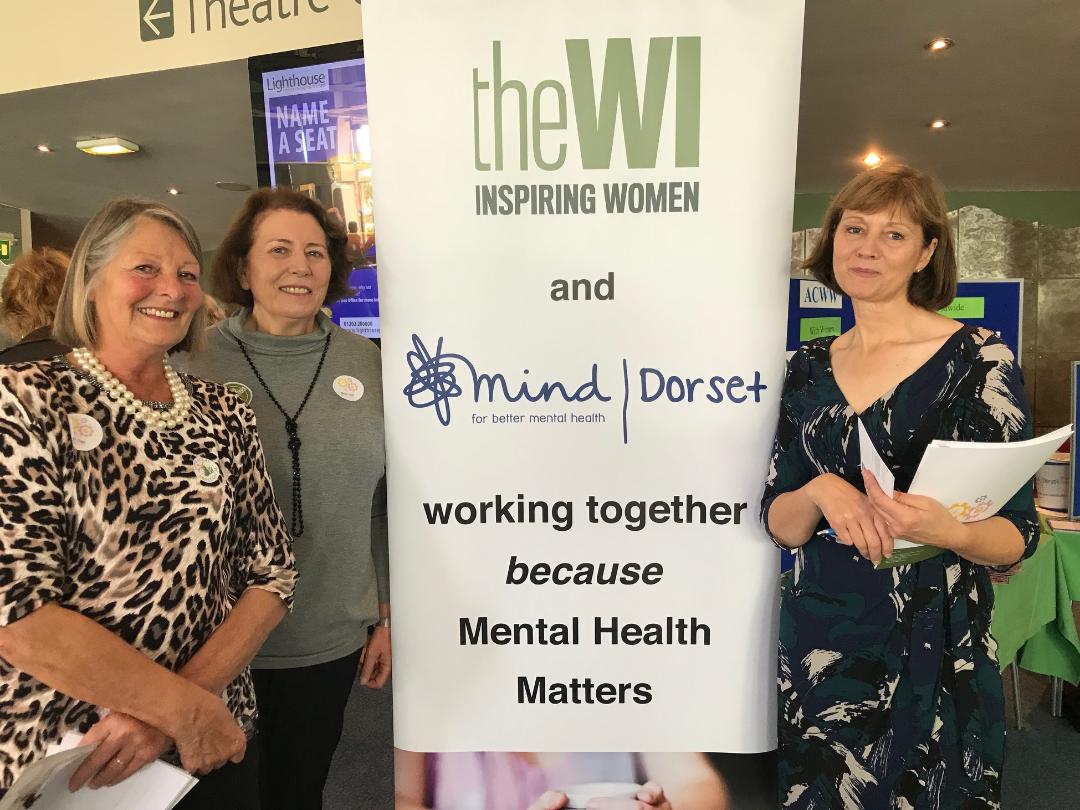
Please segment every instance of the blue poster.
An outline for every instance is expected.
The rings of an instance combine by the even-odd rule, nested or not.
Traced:
[[[263,85],[268,150],[272,185],[277,185],[275,166],[282,163],[350,163],[355,161],[357,133],[368,124],[364,59],[354,59],[319,65],[264,72]]]
[[[350,285],[354,290],[353,296],[342,299],[331,306],[331,320],[344,329],[369,338],[380,338],[379,303],[376,266],[353,268],[350,277]]]

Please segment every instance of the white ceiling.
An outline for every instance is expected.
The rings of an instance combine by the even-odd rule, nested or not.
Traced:
[[[854,160],[874,145],[884,154],[934,172],[952,190],[1080,189],[1080,0],[807,0],[805,27],[797,182],[798,192],[835,191],[859,166]],[[922,47],[938,34],[956,40],[954,49],[931,55]],[[925,125],[938,116],[953,121],[949,129],[931,132]]]
[[[857,159],[868,147],[935,172],[954,190],[1080,189],[1080,0],[807,0],[797,182],[798,192],[833,191],[858,168]],[[213,182],[224,180],[257,185],[247,66],[241,61],[35,90],[3,96],[5,137],[0,141],[0,202],[31,209],[63,227],[73,228],[107,199],[120,194],[137,194],[169,200],[193,220],[207,248],[215,247],[243,195],[217,190]],[[140,155],[113,160],[87,157],[70,147],[75,138],[113,133],[144,145]],[[922,46],[938,33],[955,38],[958,47],[934,56]],[[936,116],[951,119],[953,127],[933,133],[924,125]],[[58,146],[56,153],[41,156],[32,149],[40,141]],[[164,192],[172,184],[184,190],[182,197],[170,198]]]
[[[257,185],[247,62],[240,61],[94,81],[4,95],[3,137],[0,142],[0,203],[26,208],[47,217],[60,227],[89,217],[103,202],[120,195],[140,195],[167,201],[191,219],[207,249],[216,246],[244,195],[217,189],[213,183],[222,180]],[[97,135],[119,135],[144,147],[136,156],[92,157],[73,149],[74,140]],[[45,142],[57,150],[49,155],[34,152],[34,144]],[[165,191],[172,185],[184,190],[180,197],[170,197]]]

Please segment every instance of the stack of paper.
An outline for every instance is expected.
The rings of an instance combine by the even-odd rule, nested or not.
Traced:
[[[1073,431],[1073,425],[1069,425],[1031,440],[1001,443],[934,440],[927,448],[910,488],[909,493],[930,497],[944,505],[956,519],[962,522],[972,522],[992,517],[1019,491],[1028,484],[1037,471]],[[886,494],[892,496],[894,480],[891,472],[876,450],[860,421],[859,426],[860,449],[863,468],[874,473]],[[877,564],[878,568],[915,563],[940,553],[941,549],[898,538],[894,542],[894,553]]]
[[[86,786],[73,794],[68,788],[68,782],[84,759],[95,749],[93,745],[80,746],[80,735],[67,735],[60,744],[51,748],[47,756],[34,762],[25,770],[0,802],[0,810],[103,810],[171,810],[197,783],[198,779],[180,769],[159,760],[151,763],[116,786],[92,790]]]

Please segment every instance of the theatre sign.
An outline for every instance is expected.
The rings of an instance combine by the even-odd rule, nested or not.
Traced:
[[[6,58],[9,64],[34,65],[34,70],[0,71],[0,93],[240,59],[251,56],[362,38],[360,0],[114,0],[108,3],[74,3],[69,0],[39,0],[35,2],[13,3],[5,10]],[[52,53],[72,55],[70,59],[41,59],[40,43],[47,36]]]

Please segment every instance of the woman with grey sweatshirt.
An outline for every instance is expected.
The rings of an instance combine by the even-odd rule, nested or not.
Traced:
[[[280,623],[251,664],[259,712],[260,793],[262,810],[315,810],[322,807],[322,790],[342,730],[343,714],[354,678],[375,689],[384,686],[391,669],[389,586],[380,350],[371,342],[337,327],[322,313],[322,307],[349,294],[345,231],[317,202],[287,188],[257,190],[246,201],[214,256],[209,285],[222,302],[241,306],[238,312],[208,330],[208,350],[187,358],[186,371],[222,383],[248,400],[255,413],[277,500],[290,526],[299,575],[293,612]]]

